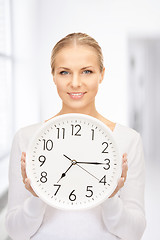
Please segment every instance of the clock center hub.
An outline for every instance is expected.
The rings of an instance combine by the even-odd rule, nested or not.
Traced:
[[[77,162],[77,161],[73,159],[72,162],[74,166]]]

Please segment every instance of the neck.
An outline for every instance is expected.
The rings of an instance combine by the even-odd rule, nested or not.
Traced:
[[[99,114],[96,109],[95,106],[95,104],[92,104],[88,106],[86,106],[82,108],[71,108],[67,106],[63,103],[62,105],[62,109],[61,110],[57,115],[60,115],[70,113],[79,113],[88,115],[92,116],[96,118],[98,118]]]

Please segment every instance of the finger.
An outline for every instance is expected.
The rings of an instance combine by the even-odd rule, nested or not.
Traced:
[[[118,182],[117,189],[118,187],[118,191],[124,186],[125,178],[123,177],[121,177]]]
[[[26,163],[25,162],[21,162],[21,168],[22,176],[26,178],[27,177],[26,172]]]
[[[26,171],[26,167],[24,154],[22,152],[21,161],[21,175],[22,173],[23,183],[25,180],[26,177],[27,179]]]
[[[128,158],[127,160],[127,153],[124,153],[122,156],[122,162],[127,162]]]
[[[124,153],[122,156],[123,158],[126,157],[127,157],[127,153]]]
[[[25,178],[24,184],[25,182],[25,188],[28,190],[30,186],[30,184],[28,178]]]
[[[110,196],[109,198],[113,197],[124,185],[125,179],[122,177],[121,177],[118,182],[117,186],[115,190]]]
[[[31,189],[30,180],[27,178],[25,178],[25,188],[30,191],[33,191],[32,187]]]
[[[25,167],[25,163],[23,161],[21,164],[21,172],[23,180],[24,184],[25,182],[26,177],[27,178]]]
[[[124,164],[123,162],[122,169],[122,173],[121,177],[125,179],[123,180],[126,181],[128,169],[128,165],[126,161]]]
[[[37,195],[32,188],[30,184],[30,179],[26,178],[25,181],[25,188],[29,191],[35,196],[38,197]]]
[[[26,153],[24,152],[22,152],[21,157],[21,161],[25,162],[26,160]]]
[[[22,162],[25,163],[25,159],[22,153],[21,158],[21,164]]]

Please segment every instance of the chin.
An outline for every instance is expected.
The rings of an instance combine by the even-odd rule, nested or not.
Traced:
[[[77,112],[83,112],[85,109],[90,108],[91,104],[92,106],[92,101],[88,102],[90,101],[86,102],[87,101],[83,102],[82,101],[80,102],[81,101],[77,102],[79,101],[75,102],[69,103],[71,102],[67,103],[69,102],[64,102],[66,107],[70,109],[72,109],[72,111]]]

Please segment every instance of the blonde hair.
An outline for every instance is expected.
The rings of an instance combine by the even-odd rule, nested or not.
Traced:
[[[56,56],[59,51],[65,47],[70,46],[74,44],[81,45],[83,45],[93,47],[97,54],[100,71],[101,73],[103,69],[103,56],[101,48],[96,40],[88,35],[84,33],[72,33],[70,34],[69,34],[56,43],[56,44],[53,49],[51,55],[51,71],[52,75],[54,74],[55,62]]]

